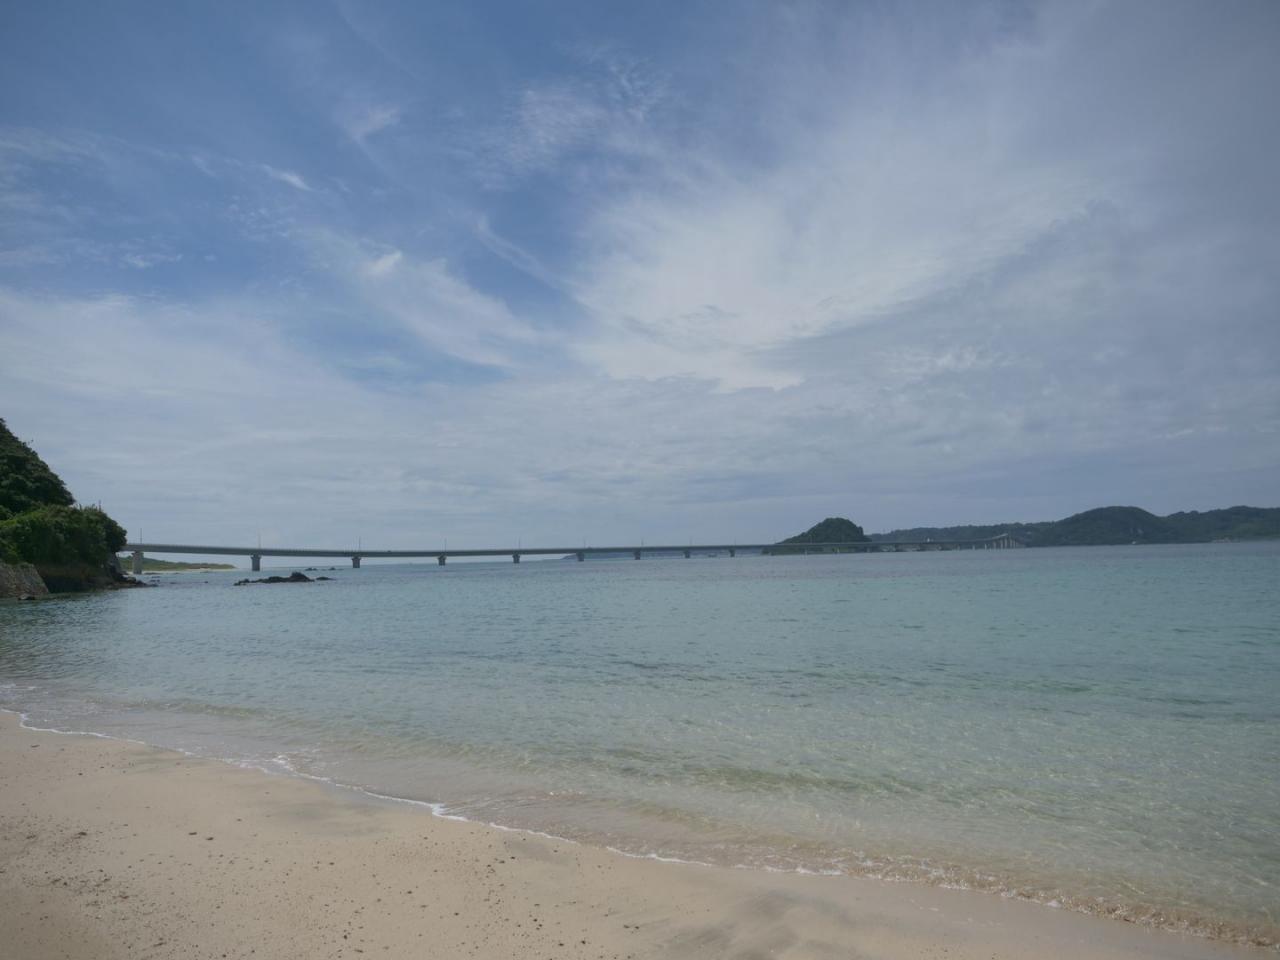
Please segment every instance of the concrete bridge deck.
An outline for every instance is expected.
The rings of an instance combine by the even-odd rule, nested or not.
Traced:
[[[363,558],[394,559],[434,558],[443,566],[447,558],[510,557],[519,564],[521,556],[573,555],[581,562],[589,555],[630,554],[637,560],[644,554],[680,554],[689,559],[694,553],[727,552],[732,558],[739,551],[795,553],[844,551],[851,552],[886,552],[970,549],[1003,549],[1023,546],[1008,534],[981,540],[885,541],[794,544],[710,544],[571,547],[550,547],[475,549],[430,548],[409,550],[396,550],[281,548],[149,543],[127,543],[124,549],[132,552],[134,574],[142,573],[142,560],[146,554],[172,554],[249,557],[253,571],[259,571],[262,557],[350,558],[353,567],[358,569]]]

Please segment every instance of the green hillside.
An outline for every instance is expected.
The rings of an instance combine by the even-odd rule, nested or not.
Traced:
[[[110,566],[114,553],[123,547],[127,537],[123,528],[97,507],[77,507],[65,484],[29,446],[17,438],[0,418],[0,562],[33,564],[51,591],[78,591],[111,584],[118,578]]]
[[[825,519],[802,533],[780,542],[778,546],[794,545],[799,546],[818,543],[858,543],[871,541],[864,532],[862,527],[845,518],[837,517]],[[787,553],[792,551],[774,548],[771,553]]]
[[[874,541],[893,540],[914,541],[960,539],[985,539],[1007,532],[1029,546],[1101,545],[1140,543],[1186,543],[1280,537],[1280,508],[1264,508],[1241,506],[1202,512],[1182,512],[1160,517],[1138,507],[1112,506],[1090,510],[1056,521],[900,529],[871,536]]]
[[[1207,541],[1225,539],[1237,540],[1280,537],[1280,508],[1263,508],[1244,506],[1235,506],[1228,508],[1203,512],[1194,511],[1171,514],[1164,519],[1175,527],[1183,539],[1194,541]]]
[[[986,540],[1009,533],[1023,543],[1031,544],[1042,529],[1052,526],[1052,522],[1038,522],[1034,523],[1017,522],[1000,524],[962,525],[947,527],[922,527],[897,529],[884,533],[870,534],[872,542],[889,541],[920,542],[946,540]]]
[[[7,427],[4,420],[0,418],[0,522],[15,515],[49,505],[71,506],[75,501],[62,481],[31,447],[19,440]]]

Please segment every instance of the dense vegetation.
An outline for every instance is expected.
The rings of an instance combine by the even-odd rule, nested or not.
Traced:
[[[1162,519],[1174,526],[1182,538],[1189,541],[1206,541],[1222,539],[1251,539],[1280,537],[1280,508],[1263,508],[1243,506],[1202,512],[1194,511],[1174,513]]]
[[[2,419],[0,419],[0,522],[16,515],[48,505],[72,506],[74,500],[62,481],[34,451],[10,432]]]
[[[32,563],[52,591],[81,590],[112,581],[109,560],[123,547],[127,537],[123,528],[97,507],[77,507],[63,482],[29,446],[17,439],[0,418],[0,560],[12,563],[23,562]]]
[[[806,544],[831,543],[845,544],[871,542],[860,526],[845,518],[827,518],[802,533],[780,542],[779,547],[790,545],[802,546]],[[775,548],[770,552],[777,553],[793,552],[788,550]]]
[[[1114,506],[1094,509],[1057,521],[901,529],[871,536],[873,540],[923,541],[927,540],[984,539],[1008,533],[1030,546],[1091,545],[1142,543],[1183,543],[1280,537],[1280,508],[1262,508],[1242,506],[1203,512],[1182,512],[1160,517],[1140,508],[1128,506]]]

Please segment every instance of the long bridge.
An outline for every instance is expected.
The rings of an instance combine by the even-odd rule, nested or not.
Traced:
[[[975,540],[871,541],[792,544],[779,543],[757,544],[708,544],[575,547],[548,547],[485,549],[465,549],[431,548],[412,550],[323,549],[246,547],[151,543],[127,543],[124,549],[132,552],[132,573],[141,573],[145,554],[174,554],[249,557],[253,571],[260,571],[262,557],[350,558],[352,568],[359,568],[364,558],[393,559],[436,558],[439,565],[445,565],[447,558],[508,557],[518,564],[522,556],[554,555],[575,557],[582,562],[590,555],[630,555],[638,561],[643,554],[681,554],[688,559],[695,553],[727,553],[732,558],[739,551],[786,554],[818,552],[902,552],[928,550],[985,549],[1005,549],[1025,546],[1008,533],[991,538]]]

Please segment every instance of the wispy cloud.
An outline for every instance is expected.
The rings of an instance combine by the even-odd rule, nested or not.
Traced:
[[[313,189],[300,174],[292,171],[278,169],[269,165],[263,164],[261,169],[272,179],[284,183],[298,190],[309,192]]]
[[[442,258],[422,259],[408,255],[402,250],[374,244],[326,230],[313,230],[300,236],[318,265],[336,279],[360,309],[375,312],[402,328],[434,351],[469,363],[500,368],[516,367],[521,350],[539,340],[539,334],[531,324],[521,321],[501,299],[481,292],[464,280]]]
[[[664,82],[652,69],[634,59],[621,57],[609,50],[596,48],[583,51],[578,59],[583,69],[573,75],[527,84],[508,94],[500,123],[473,133],[474,143],[468,148],[478,162],[474,170],[488,186],[507,186],[529,176],[554,169],[574,157],[626,156],[645,152],[650,136],[647,126],[652,111],[665,98]]]
[[[337,111],[337,121],[349,138],[361,144],[367,139],[386,129],[397,125],[401,118],[401,111],[399,107],[387,104],[363,104],[346,103]]]
[[[134,269],[145,270],[160,264],[177,263],[183,259],[183,255],[179,253],[149,252],[134,252],[121,255],[121,262],[125,265]]]
[[[538,280],[551,289],[564,290],[570,287],[567,279],[555,273],[538,259],[534,254],[505,238],[492,229],[487,218],[482,216],[477,221],[475,227],[475,236],[488,250],[528,276]]]

